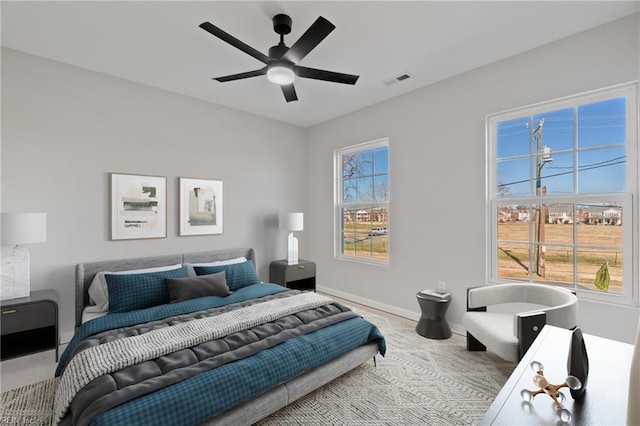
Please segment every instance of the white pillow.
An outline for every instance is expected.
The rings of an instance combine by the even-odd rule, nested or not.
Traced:
[[[193,277],[197,276],[195,272],[194,267],[218,266],[230,265],[234,264],[243,263],[247,261],[246,257],[239,257],[235,258],[226,260],[216,261],[204,263],[186,263],[183,265],[187,266],[187,275]]]
[[[118,275],[144,273],[148,273],[168,271],[181,268],[184,265],[178,264],[174,265],[133,270],[113,272],[107,271],[98,272],[95,276],[88,290],[90,302],[96,303],[85,308],[85,312],[108,312],[109,308],[109,301],[108,288],[105,276],[105,274],[111,274]]]

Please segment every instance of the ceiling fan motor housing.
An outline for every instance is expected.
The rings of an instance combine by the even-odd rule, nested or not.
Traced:
[[[280,44],[273,46],[269,49],[268,56],[273,59],[278,59],[282,57],[286,52],[288,48],[284,43],[280,43]]]
[[[292,19],[288,15],[284,14],[278,14],[273,17],[273,25],[274,31],[278,34],[283,35],[291,33]]]

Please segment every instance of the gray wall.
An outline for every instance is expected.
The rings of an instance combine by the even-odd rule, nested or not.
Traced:
[[[311,128],[308,135],[309,181],[309,222],[313,224],[306,236],[314,243],[309,246],[309,256],[318,263],[318,285],[324,290],[413,318],[420,317],[415,295],[420,290],[437,287],[437,280],[445,280],[453,298],[448,317],[455,330],[462,331],[461,323],[466,301],[466,287],[485,284],[487,259],[486,246],[485,171],[485,115],[492,113],[594,89],[639,79],[640,73],[638,14],[637,15],[489,65]],[[332,165],[334,149],[384,137],[390,137],[391,187],[390,238],[391,259],[388,268],[337,260],[333,256],[333,186]],[[586,332],[632,342],[638,318],[638,309],[582,301],[580,305],[580,323]]]
[[[274,259],[286,257],[286,234],[277,230],[279,211],[303,211],[306,207],[306,133],[303,129],[240,112],[8,49],[2,49],[2,211],[44,211],[48,216],[47,243],[30,245],[32,272],[32,289],[55,288],[60,294],[61,331],[66,334],[73,330],[74,295],[74,265],[80,262],[243,246],[256,248],[261,279],[268,280],[268,263]],[[167,176],[168,231],[166,239],[109,241],[108,212],[108,172]],[[178,177],[221,179],[224,185],[224,235],[178,237]],[[305,234],[298,234],[302,256],[306,255]],[[3,246],[5,256],[10,248]]]

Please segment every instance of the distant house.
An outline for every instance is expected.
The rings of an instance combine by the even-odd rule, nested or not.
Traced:
[[[589,216],[589,210],[587,209],[580,209],[577,211],[578,223],[587,223]]]
[[[500,206],[498,209],[498,221],[501,223],[514,221],[512,216],[514,210],[508,206]]]
[[[548,223],[557,224],[571,224],[574,222],[573,215],[573,204],[554,204],[549,206],[548,207]]]
[[[374,208],[371,210],[359,209],[361,210],[345,210],[343,214],[343,219],[348,222],[355,221],[359,221],[366,222],[370,221],[377,222],[388,222],[388,209],[383,207],[379,208]]]
[[[371,218],[372,221],[379,222],[388,222],[388,209],[383,207],[378,207],[380,208],[376,208],[372,209]]]
[[[585,212],[580,216],[582,223],[594,225],[614,225],[618,226],[622,225],[623,216],[622,212],[622,208],[618,207],[602,206],[591,206],[583,211]]]
[[[525,222],[529,222],[530,218],[530,215],[528,210],[517,210],[517,220],[520,221]]]
[[[582,223],[596,225],[622,225],[622,208],[618,207],[602,206],[590,206],[586,208],[579,208],[576,213],[578,223]],[[546,206],[547,214],[546,223],[553,224],[574,224],[574,213],[572,204],[553,204]],[[500,223],[521,221],[522,222],[528,222],[531,214],[528,208],[520,207],[516,208],[508,206],[502,206],[498,208],[498,220]]]
[[[514,208],[507,206],[501,206],[498,210],[498,222],[515,222],[519,221],[524,222],[528,222],[530,219],[530,214],[528,208],[518,207]]]
[[[370,212],[367,210],[361,209],[356,212],[356,220],[359,221],[369,221],[370,219]]]

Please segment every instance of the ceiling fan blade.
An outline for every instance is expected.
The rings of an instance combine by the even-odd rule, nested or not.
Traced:
[[[281,58],[294,63],[298,63],[302,59],[336,28],[334,25],[326,19],[320,16],[309,28],[289,49]]]
[[[295,74],[301,77],[346,84],[356,85],[355,84],[360,76],[355,75],[340,73],[318,69],[299,66],[295,65],[294,70]]]
[[[262,69],[241,73],[230,75],[214,78],[216,80],[220,82],[225,82],[254,77],[264,75],[267,73],[267,67],[263,67]]]
[[[200,23],[199,27],[231,45],[257,59],[262,62],[266,64],[271,59],[262,53],[227,33],[221,29],[215,26],[209,22],[205,22],[201,24]]]
[[[293,83],[292,84],[286,85],[282,85],[281,88],[287,102],[296,101],[298,100],[296,92]]]

